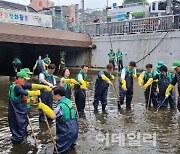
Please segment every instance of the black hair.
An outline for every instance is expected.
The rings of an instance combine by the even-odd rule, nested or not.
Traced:
[[[136,67],[136,63],[133,61],[132,60],[129,64],[129,66]]]
[[[110,69],[113,69],[113,66],[111,62],[110,65],[109,63],[106,67],[106,69],[112,70]]]
[[[56,65],[54,64],[50,64],[49,66],[48,64],[48,69],[56,69]]]
[[[129,12],[126,13],[129,14]]]
[[[147,63],[146,68],[152,68],[154,66],[152,64],[148,64]]]
[[[66,70],[68,69],[70,72],[70,69],[66,67],[64,68],[63,69],[61,75],[64,76]]]
[[[89,66],[84,64],[84,65],[81,66],[82,70],[84,67],[89,67]]]
[[[58,95],[59,94],[61,96],[65,96],[65,89],[62,87],[57,87],[53,89],[53,93],[54,95]]]
[[[167,72],[168,70],[168,68],[164,65],[159,68],[160,72],[164,72],[162,71]]]

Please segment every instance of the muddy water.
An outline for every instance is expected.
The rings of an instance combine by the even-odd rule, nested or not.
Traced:
[[[79,118],[79,137],[76,149],[69,152],[71,154],[90,154],[99,154],[103,153],[108,154],[145,154],[143,153],[151,154],[158,153],[156,154],[167,153],[167,154],[174,153],[180,154],[180,113],[173,110],[165,110],[167,111],[160,110],[157,114],[152,108],[148,113],[145,109],[143,91],[135,82],[135,94],[133,100],[134,107],[132,111],[125,111],[125,105],[121,106],[124,108],[120,113],[117,110],[116,96],[111,86],[109,90],[107,111],[108,109],[108,114],[101,114],[101,104],[99,107],[99,114],[94,115],[92,105],[94,89],[94,84],[96,76],[93,75],[88,77],[92,84],[89,89],[90,97],[89,96],[90,104],[90,112],[87,104],[84,117]],[[32,123],[34,130],[38,140],[37,148],[34,144],[34,142],[29,126],[28,129],[28,135],[22,144],[13,146],[10,139],[11,134],[10,133],[7,122],[8,102],[8,98],[9,78],[5,77],[0,77],[0,153],[5,154],[9,153],[14,154],[51,154],[53,150],[53,146],[45,124],[39,124],[38,119],[38,111],[36,106],[32,106],[30,119]],[[54,122],[50,125],[54,135],[55,131],[55,123]]]

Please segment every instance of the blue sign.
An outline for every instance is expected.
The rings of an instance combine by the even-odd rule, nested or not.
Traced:
[[[113,3],[113,8],[116,9],[117,9],[117,3]]]

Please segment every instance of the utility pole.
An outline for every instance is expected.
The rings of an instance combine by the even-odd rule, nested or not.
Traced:
[[[48,9],[48,0],[46,0],[46,5]]]
[[[170,15],[172,14],[172,0],[167,0],[167,3],[166,12],[169,16]]]
[[[82,2],[82,6],[81,17],[81,24],[82,32],[84,32],[85,28],[85,19],[84,6],[84,0],[80,1]]]
[[[107,4],[106,11],[106,19],[108,23],[108,9],[109,5],[108,0],[107,0]]]

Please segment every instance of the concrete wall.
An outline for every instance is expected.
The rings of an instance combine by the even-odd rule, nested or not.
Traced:
[[[79,67],[83,65],[84,64],[85,64],[86,53],[86,49],[82,50],[76,49],[73,50],[75,51],[66,51],[66,65],[69,66],[76,66],[74,67],[78,66]]]
[[[137,61],[150,52],[161,40],[163,41],[157,46],[157,47],[149,56],[137,64],[139,70],[140,69],[144,69],[144,68],[147,63],[151,63],[154,65],[159,61],[164,61],[167,65],[170,70],[173,61],[176,60],[180,60],[180,31],[175,31],[171,32],[169,31],[167,35],[165,34],[168,32],[161,32],[144,34],[120,35],[111,36],[113,48],[116,53],[118,47],[120,47],[123,52],[124,64],[127,65],[131,61]],[[94,50],[92,50],[92,63],[91,63],[93,67],[105,67],[108,62],[108,54],[110,47],[111,49],[110,41],[110,37],[108,36],[99,36],[101,37],[96,37],[92,38],[93,43],[98,47]],[[161,39],[166,35],[165,39]]]

